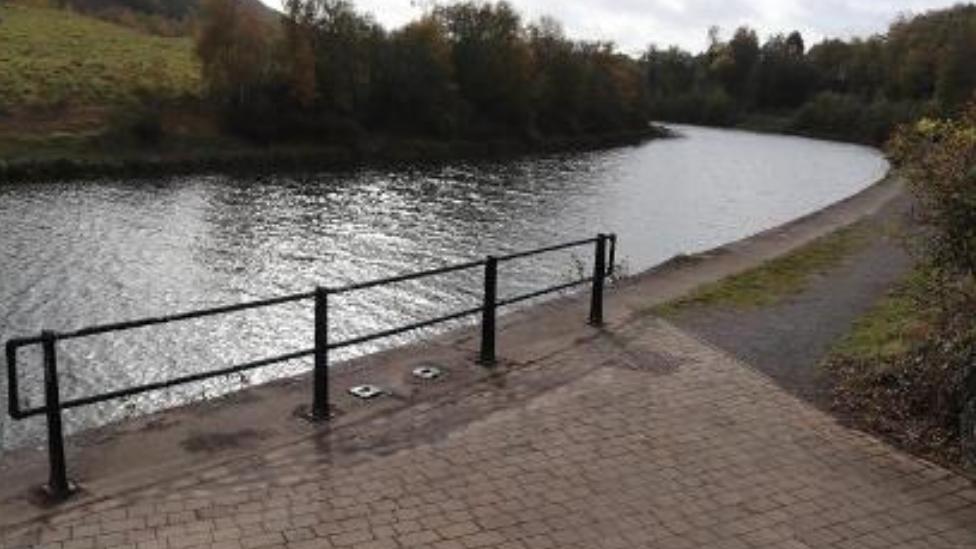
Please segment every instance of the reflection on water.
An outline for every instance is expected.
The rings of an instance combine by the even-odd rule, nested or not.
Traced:
[[[635,272],[678,254],[710,248],[787,221],[853,194],[880,177],[888,166],[872,149],[793,138],[678,126],[685,137],[607,151],[385,171],[372,169],[300,177],[231,178],[209,177],[0,186],[0,308],[0,339],[33,334],[43,328],[65,330],[91,324],[162,314],[307,290],[318,284],[332,285],[389,275],[610,232],[620,235],[619,257]],[[63,372],[62,391],[69,398],[309,347],[312,343],[310,302],[62,343],[59,349]],[[476,270],[336,297],[331,318],[332,337],[342,338],[479,304],[481,273]],[[219,380],[67,412],[68,425],[76,429],[308,369],[309,363],[299,362],[228,380]],[[501,296],[569,280],[579,259],[564,253],[504,265],[500,273]],[[0,449],[36,440],[41,426],[36,422],[11,423],[5,415],[0,426]],[[32,404],[40,403],[39,362],[31,352],[24,352],[23,393]],[[378,348],[368,345],[349,350],[355,355]]]

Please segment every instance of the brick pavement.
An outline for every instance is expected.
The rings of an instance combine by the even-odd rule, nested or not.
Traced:
[[[866,435],[838,425],[833,419],[794,398],[751,369],[660,320],[640,317],[613,330],[445,398],[259,454],[74,509],[6,535],[0,547],[40,546],[65,549],[99,547],[180,548],[184,547],[451,548],[748,548],[976,547],[976,490],[971,482],[937,466],[907,456]]]

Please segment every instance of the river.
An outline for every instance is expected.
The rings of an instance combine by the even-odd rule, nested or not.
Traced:
[[[603,151],[391,169],[365,169],[308,176],[231,177],[203,176],[154,179],[0,185],[0,339],[34,334],[43,328],[58,330],[239,302],[428,268],[610,232],[619,234],[618,260],[633,274],[679,254],[704,250],[771,228],[855,194],[883,176],[889,165],[878,151],[863,147],[800,138],[674,125],[681,137]],[[85,395],[310,347],[312,343],[312,303],[303,303],[62,343],[59,347],[63,398]],[[342,338],[479,305],[481,272],[473,271],[337,297],[329,317],[333,337]],[[310,361],[300,361],[237,376],[69,411],[65,420],[72,431],[307,370]],[[562,253],[505,265],[500,271],[501,296],[568,281],[587,263],[589,254]],[[0,450],[42,441],[40,420],[13,422],[4,413],[0,422]],[[21,352],[23,398],[32,406],[41,403],[40,364],[36,352]],[[346,358],[425,335],[414,335],[349,349]],[[6,410],[6,385],[1,386],[0,405]]]

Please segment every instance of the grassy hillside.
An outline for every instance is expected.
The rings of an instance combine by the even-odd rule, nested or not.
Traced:
[[[118,105],[134,101],[140,88],[171,96],[198,93],[200,85],[198,62],[194,56],[192,40],[186,37],[166,38],[150,35],[68,11],[56,10],[20,2],[0,5],[0,110],[12,113],[22,109],[60,105],[81,106]]]

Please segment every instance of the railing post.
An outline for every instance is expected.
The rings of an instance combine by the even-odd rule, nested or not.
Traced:
[[[328,350],[328,290],[323,287],[317,287],[315,293],[314,326],[314,342],[315,346],[314,361],[314,386],[311,419],[315,421],[321,421],[329,419],[330,414],[329,395]]]
[[[21,419],[19,411],[19,391],[17,373],[17,348],[14,341],[8,341],[5,346],[7,366],[8,404],[8,412],[11,417],[15,419]]]
[[[72,489],[67,477],[59,386],[56,351],[56,335],[51,331],[43,331],[42,336],[46,420],[48,433],[48,450],[50,469],[49,483],[46,487],[49,496],[56,501],[64,500],[71,494]]]
[[[485,366],[493,366],[496,362],[496,322],[497,296],[497,259],[493,256],[488,256],[485,263],[484,282],[484,300],[482,316],[482,333],[479,363]]]
[[[592,286],[591,306],[589,323],[593,326],[599,327],[603,325],[603,292],[606,273],[606,234],[600,233],[597,237],[595,249],[594,266]]]

